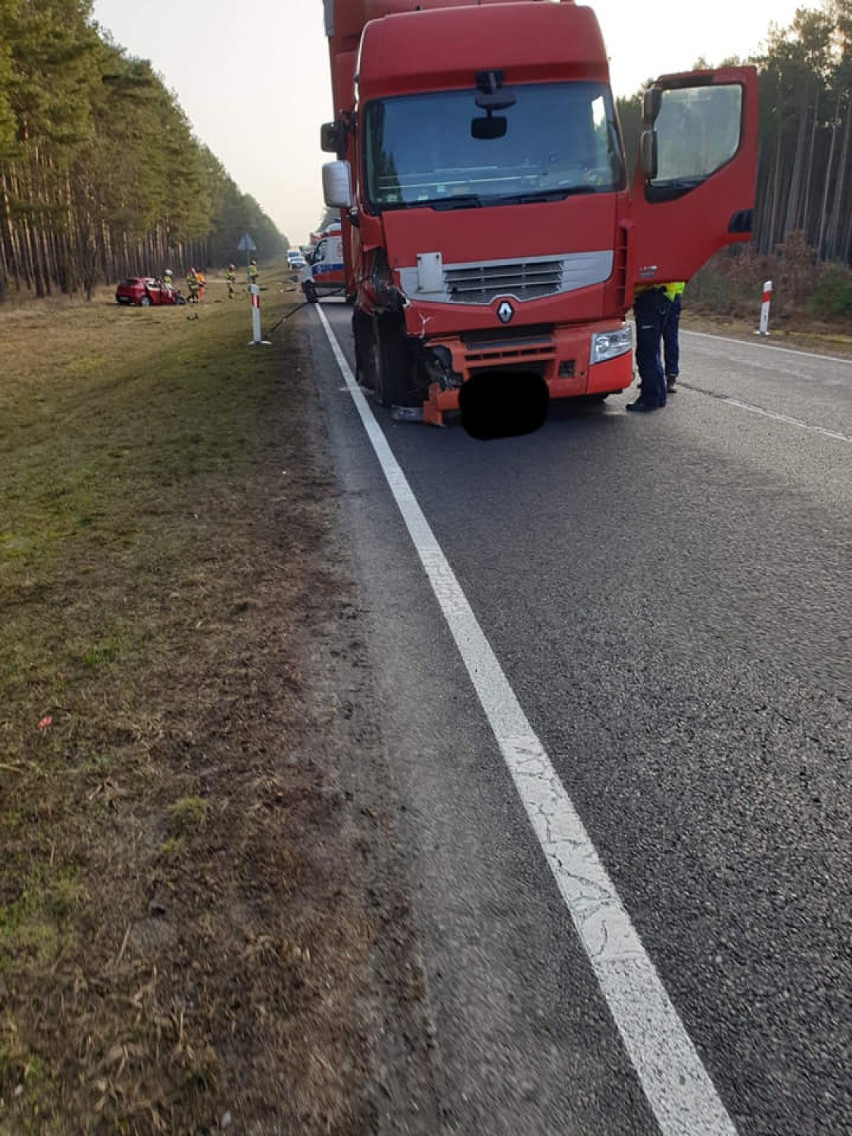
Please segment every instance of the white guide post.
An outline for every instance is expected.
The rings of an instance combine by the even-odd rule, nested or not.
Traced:
[[[252,332],[252,339],[248,346],[261,345],[271,345],[271,341],[266,341],[261,338],[260,299],[260,287],[255,284],[250,284],[249,289],[251,304]]]
[[[772,291],[773,288],[772,281],[766,281],[763,286],[762,301],[758,335],[765,336],[769,334],[768,330],[769,314]]]

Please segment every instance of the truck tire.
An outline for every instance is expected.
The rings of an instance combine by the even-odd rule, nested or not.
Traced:
[[[364,313],[357,305],[352,313],[352,328],[355,358],[355,373],[356,381],[363,387],[371,389],[370,361],[372,334],[372,318]]]
[[[418,386],[416,378],[416,359],[412,343],[405,334],[399,320],[391,316],[379,316],[372,319],[372,336],[367,369],[372,381],[367,384],[371,386],[377,401],[383,406],[417,406],[425,399],[426,386]]]

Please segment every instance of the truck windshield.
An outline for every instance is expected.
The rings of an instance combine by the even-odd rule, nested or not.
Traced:
[[[473,90],[434,92],[373,101],[366,106],[363,117],[367,208],[378,210],[423,206],[446,209],[553,200],[579,193],[610,192],[624,188],[624,168],[610,92],[605,84],[579,82],[509,86],[504,89],[516,101],[496,114],[506,120],[503,136],[484,138],[472,136],[471,121],[486,114],[475,106]]]

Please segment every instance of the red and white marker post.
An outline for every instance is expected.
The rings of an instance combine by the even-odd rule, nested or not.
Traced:
[[[763,286],[762,301],[758,335],[765,336],[769,334],[768,328],[770,304],[773,286],[771,281],[766,281]]]
[[[252,340],[248,346],[259,345],[271,345],[271,341],[262,339],[260,314],[260,287],[255,284],[249,284],[249,290],[251,305],[252,331]]]

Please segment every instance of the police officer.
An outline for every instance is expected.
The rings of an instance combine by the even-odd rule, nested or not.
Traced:
[[[669,285],[673,293],[670,312],[663,328],[663,359],[667,393],[673,393],[676,389],[676,383],[679,373],[679,325],[681,309],[681,297],[685,287],[685,282],[674,282]]]
[[[634,300],[634,314],[636,329],[636,361],[640,379],[640,393],[636,401],[627,405],[627,411],[644,413],[654,411],[666,406],[667,386],[661,351],[661,343],[665,327],[672,310],[672,304],[678,288],[683,291],[683,285],[678,282],[669,282],[664,284],[641,285],[636,288]]]

